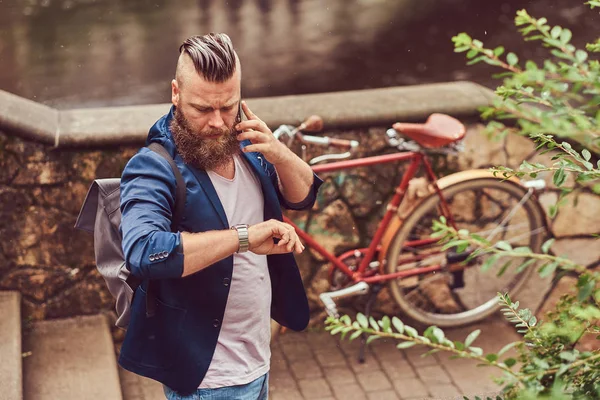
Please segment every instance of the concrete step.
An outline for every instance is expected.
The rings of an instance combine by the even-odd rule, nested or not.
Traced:
[[[32,330],[24,335],[24,351],[33,353],[23,360],[24,387],[24,400],[54,400],[107,399],[122,400],[122,396],[113,342],[106,318],[101,315],[96,315],[57,320],[48,320],[33,324]]]
[[[22,399],[22,355],[21,330],[20,299],[20,292],[4,291],[0,293],[0,361],[0,400],[18,400]]]

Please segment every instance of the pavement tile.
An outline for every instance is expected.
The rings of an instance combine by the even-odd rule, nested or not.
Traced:
[[[303,342],[297,342],[293,343],[282,343],[281,346],[282,351],[288,361],[292,362],[294,361],[301,360],[312,359],[314,355],[307,343]]]
[[[405,379],[417,376],[415,370],[409,362],[404,359],[397,361],[391,361],[385,360],[381,362],[381,366],[383,370],[387,375],[390,379],[394,380],[399,379]]]
[[[362,387],[368,392],[375,391],[380,391],[390,389],[392,388],[392,384],[387,377],[382,371],[374,371],[357,375],[357,378]]]
[[[393,381],[394,388],[401,398],[405,399],[423,396],[428,396],[428,392],[426,388],[422,382],[418,379],[401,379]]]
[[[369,400],[398,400],[399,398],[395,391],[391,390],[387,390],[383,391],[369,392],[367,395]]]
[[[439,385],[428,385],[428,390],[434,398],[451,398],[456,397],[461,395],[458,389],[454,386],[450,384],[443,384]]]
[[[309,399],[313,399],[319,397],[324,397],[332,395],[331,390],[328,384],[325,379],[321,378],[317,378],[315,379],[302,379],[298,381],[298,383],[301,392],[305,398]]]
[[[306,342],[311,336],[311,332],[297,332],[289,330],[286,330],[285,333],[277,335],[277,340],[279,344],[290,343]]]
[[[321,378],[323,375],[321,369],[314,359],[308,359],[306,360],[301,360],[294,362],[290,363],[290,368],[292,372],[296,379]]]
[[[438,365],[431,366],[425,366],[417,368],[417,373],[426,385],[430,384],[441,383],[452,383],[451,378],[445,370],[445,369]]]
[[[338,349],[338,345],[339,339],[335,336],[332,335],[328,332],[315,332],[310,334],[310,338],[307,342],[313,350],[320,350],[332,348]]]
[[[380,339],[373,342],[369,346],[372,353],[381,361],[386,360],[395,361],[404,359],[402,352],[396,348],[398,342],[396,341],[384,339]]]
[[[336,385],[352,383],[357,383],[356,378],[352,370],[346,367],[345,368],[337,367],[331,368],[325,368],[324,370],[325,376],[328,382],[332,385]]]
[[[326,367],[348,367],[346,359],[341,352],[337,351],[337,353],[327,353],[329,352],[321,353],[317,353],[316,358],[321,366],[325,368]]]
[[[420,367],[432,365],[438,365],[438,360],[432,355],[430,355],[425,357],[421,356],[429,350],[421,346],[416,346],[403,351],[404,355],[410,362],[414,367]]]
[[[289,390],[291,391],[283,392],[270,392],[269,395],[269,399],[272,400],[305,400],[301,393],[297,390]]]
[[[290,372],[286,370],[271,370],[269,376],[269,390],[276,392],[288,390],[296,387],[296,381]]]
[[[381,370],[380,364],[373,356],[368,354],[365,363],[359,363],[356,358],[347,358],[347,361],[352,371],[357,374],[374,371],[375,370]]]
[[[337,385],[333,386],[333,390],[337,399],[342,400],[362,400],[366,399],[366,394],[358,384],[354,383],[349,383],[351,384],[347,384]]]

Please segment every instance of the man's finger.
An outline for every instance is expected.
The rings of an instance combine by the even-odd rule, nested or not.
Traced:
[[[270,137],[266,136],[263,132],[261,132],[254,130],[248,130],[250,131],[245,131],[237,135],[237,139],[240,141],[245,140],[251,140],[253,144],[254,143],[258,142],[263,143],[270,139],[268,138]]]
[[[270,145],[261,143],[262,144],[254,144],[246,146],[243,149],[244,152],[260,152],[264,153],[264,151],[269,149],[269,146]]]
[[[250,109],[245,101],[242,101],[242,108],[245,114],[249,120],[259,120],[259,119]]]
[[[263,131],[266,126],[263,122],[257,119],[253,119],[255,120],[249,120],[241,122],[236,125],[236,129],[240,131],[251,130]]]

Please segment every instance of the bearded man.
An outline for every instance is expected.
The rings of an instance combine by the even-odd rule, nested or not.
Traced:
[[[273,137],[272,133],[241,99],[241,64],[229,38],[225,33],[190,37],[181,45],[175,78],[172,82],[172,109],[150,129],[146,145],[157,141],[171,154],[185,182],[186,200],[181,220],[174,233],[170,228],[177,189],[176,179],[168,160],[144,146],[126,165],[121,180],[121,226],[125,259],[131,274],[143,281],[134,294],[129,327],[119,357],[119,363],[125,369],[161,382],[167,399],[266,399],[268,395],[268,373],[270,365],[270,318],[296,331],[307,327],[309,316],[307,299],[293,253],[301,253],[304,248],[293,228],[282,221],[281,207],[298,210],[312,207],[321,181],[306,163]],[[155,297],[153,312],[148,313],[146,299],[150,283]],[[248,120],[241,122],[242,109]]]

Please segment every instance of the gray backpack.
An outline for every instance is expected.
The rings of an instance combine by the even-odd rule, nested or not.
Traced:
[[[122,248],[122,238],[120,228],[121,217],[120,206],[120,179],[116,178],[96,179],[89,189],[74,227],[94,234],[94,249],[96,265],[99,272],[105,280],[110,292],[116,300],[117,326],[126,330],[130,320],[130,308],[135,290],[143,282],[138,278],[132,275],[126,265]],[[175,206],[172,214],[171,231],[175,232],[183,212],[186,198],[186,187],[182,176],[173,159],[163,146],[154,142],[147,147],[165,158],[172,167],[177,183]],[[147,287],[146,314],[149,317],[154,315],[156,298],[150,280]]]

